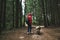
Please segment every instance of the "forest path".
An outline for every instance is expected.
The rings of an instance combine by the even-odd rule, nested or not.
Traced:
[[[31,35],[27,35],[27,28],[19,29],[13,30],[6,32],[4,33],[6,34],[0,35],[0,40],[60,40],[60,27],[56,27],[58,28],[54,27],[52,28],[43,28],[39,31],[41,31],[41,33],[42,34],[38,35],[34,33],[30,34]],[[32,30],[32,33],[34,31],[34,27]]]

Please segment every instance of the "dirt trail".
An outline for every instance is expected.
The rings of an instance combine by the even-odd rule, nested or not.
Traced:
[[[36,35],[38,34],[33,33],[29,35],[26,34],[27,28],[23,28],[25,29],[20,29],[13,31],[14,30],[4,33],[6,34],[0,35],[0,40],[60,40],[60,28],[42,28],[41,31],[41,35]],[[34,29],[34,28],[33,27],[33,29]],[[33,32],[33,31],[32,30],[32,32]]]

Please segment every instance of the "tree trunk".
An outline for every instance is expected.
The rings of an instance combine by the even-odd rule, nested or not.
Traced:
[[[47,0],[44,1],[45,9],[45,14],[46,26],[47,27],[49,23],[48,24],[48,19],[47,15],[48,17],[47,8]]]
[[[18,27],[18,19],[19,9],[18,11],[19,4],[19,0],[16,0],[16,25],[15,23],[16,27],[17,29]]]
[[[2,3],[3,5],[2,0],[0,0],[0,33],[1,35],[2,28],[1,24],[2,26],[2,21],[1,23],[2,19],[1,21],[2,17]]]
[[[60,0],[58,0],[58,12],[59,24],[60,26]]]
[[[12,4],[13,2],[13,29],[14,27],[14,0],[13,0]]]
[[[1,4],[2,10],[1,8],[2,18],[2,27],[4,30],[6,26],[5,23],[6,15],[5,17],[6,11],[6,0],[2,0],[2,6]]]
[[[22,1],[21,0],[19,6],[20,18],[20,27],[22,27],[22,3],[21,5]]]
[[[45,8],[44,5],[44,0],[40,0],[42,1],[42,8],[44,19],[44,26],[47,27],[46,20]]]

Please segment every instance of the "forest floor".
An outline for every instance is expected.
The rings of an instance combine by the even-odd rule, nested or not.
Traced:
[[[27,35],[27,28],[19,29],[8,31],[2,33],[4,34],[0,35],[0,40],[60,40],[60,27],[51,27],[49,28],[43,28],[41,29],[41,33],[42,34],[38,35],[34,33],[30,34],[31,35]],[[34,31],[34,27],[32,30],[32,33]]]

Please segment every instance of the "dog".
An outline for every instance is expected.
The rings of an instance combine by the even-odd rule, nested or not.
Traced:
[[[40,34],[41,27],[40,26],[36,26],[34,30],[34,33],[38,34],[39,36]]]

